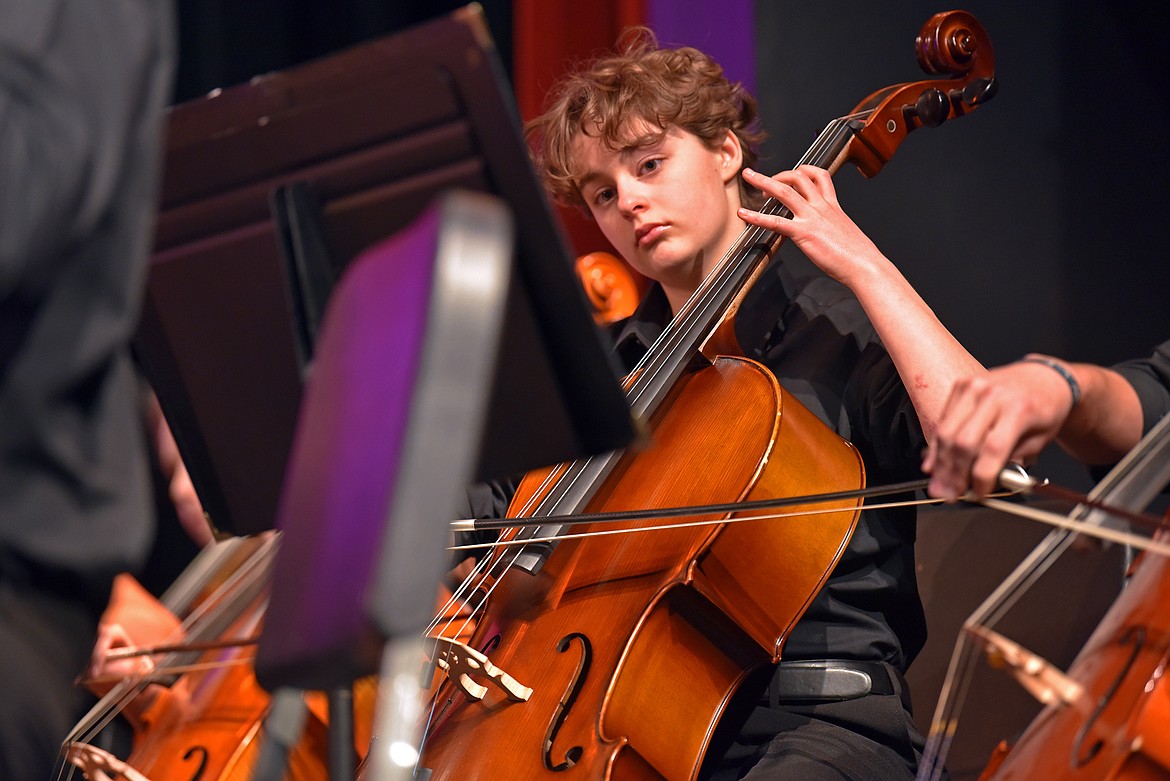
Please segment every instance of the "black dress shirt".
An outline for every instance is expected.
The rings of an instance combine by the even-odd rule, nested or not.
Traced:
[[[1170,411],[1170,340],[1157,346],[1149,357],[1122,362],[1113,367],[1136,389],[1143,412],[1143,431],[1147,432],[1164,416]]]

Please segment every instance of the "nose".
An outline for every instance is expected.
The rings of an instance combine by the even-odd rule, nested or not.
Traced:
[[[647,208],[648,204],[646,189],[635,179],[632,179],[618,183],[617,201],[619,209],[624,216],[631,217]]]

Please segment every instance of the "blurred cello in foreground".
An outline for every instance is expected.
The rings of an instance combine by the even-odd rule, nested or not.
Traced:
[[[972,644],[981,646],[992,660],[1007,668],[1045,707],[1013,744],[1000,743],[979,781],[1150,781],[1170,778],[1170,682],[1164,677],[1170,658],[1170,533],[1161,529],[1148,539],[1099,527],[1107,513],[1087,506],[1077,507],[1064,527],[1050,534],[964,625],[936,712],[918,781],[935,781],[941,777],[946,753],[957,727],[959,710],[971,672]],[[1065,673],[990,629],[1031,583],[1059,557],[1072,541],[1071,529],[1144,548],[1122,591]],[[1087,499],[1131,513],[1143,510],[1170,480],[1170,416],[1164,418],[1090,494]],[[1019,514],[1028,509],[993,500],[988,505]],[[1036,510],[1024,516],[1045,521]]]
[[[255,641],[264,616],[272,558],[278,546],[279,534],[223,540],[204,552],[162,598],[167,609],[184,617],[181,629],[164,647],[137,650],[159,661],[143,666],[143,674],[119,680],[65,740],[61,754],[90,778],[124,778],[128,781],[249,781],[264,746],[264,721],[276,695],[303,698],[304,723],[288,748],[286,781],[327,781],[328,711],[323,692],[300,692],[272,695],[257,684],[252,665]],[[92,746],[93,737],[151,686],[150,704],[132,714],[134,735],[131,753],[122,760]],[[356,683],[354,753],[361,757],[369,743],[375,689],[372,680]],[[63,766],[58,779],[72,777]]]
[[[162,598],[167,609],[186,616],[181,629],[162,646],[134,651],[144,659],[160,659],[145,666],[143,674],[120,679],[66,740],[61,754],[90,778],[123,778],[127,781],[251,781],[265,744],[264,723],[276,697],[303,698],[303,722],[293,735],[283,735],[287,756],[282,781],[332,781],[330,752],[337,743],[328,734],[335,705],[320,691],[270,693],[257,684],[253,663],[254,648],[267,603],[269,569],[279,541],[279,533],[222,540],[203,553]],[[354,758],[363,760],[371,743],[377,682],[370,676],[357,679],[352,688]],[[87,742],[121,712],[126,714],[135,732],[131,753],[123,761]],[[131,713],[131,706],[149,685],[154,687],[149,703]],[[63,767],[57,779],[70,777]]]

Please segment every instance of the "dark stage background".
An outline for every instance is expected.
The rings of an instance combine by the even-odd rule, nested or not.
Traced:
[[[437,16],[468,4],[451,0],[246,0],[177,0],[180,46],[180,57],[175,94],[178,102],[201,96],[212,89],[238,84],[264,72],[281,69]],[[511,50],[511,0],[481,0],[495,42],[503,54]]]
[[[1000,93],[985,107],[954,123],[913,133],[881,175],[869,182],[850,169],[837,176],[840,199],[847,210],[901,268],[958,338],[988,366],[1010,361],[1031,350],[1103,364],[1143,354],[1170,335],[1170,272],[1164,242],[1170,158],[1163,149],[1170,107],[1161,54],[1167,12],[1159,3],[971,0],[962,5],[982,20],[995,46]],[[884,85],[924,78],[915,63],[914,36],[930,14],[949,8],[916,0],[882,3],[842,0],[820,3],[768,0],[756,4],[757,85],[765,125],[771,134],[762,169],[773,170],[792,165],[824,124]],[[181,59],[176,96],[183,101],[458,8],[460,1],[180,0]],[[920,580],[931,621],[932,641],[912,672],[919,722],[927,726],[955,635],[967,614],[1046,532],[1037,526],[980,510],[937,510],[924,513],[920,525]],[[1015,611],[1005,633],[1065,666],[1116,591],[1119,551],[1078,553]],[[960,727],[951,768],[954,781],[977,776],[993,743],[1025,725],[1036,707],[999,673],[983,670],[974,689],[982,701]],[[505,0],[484,0],[483,5],[506,66],[510,67],[512,5]],[[1043,458],[1036,471],[1082,489],[1092,485],[1084,471],[1054,450]]]

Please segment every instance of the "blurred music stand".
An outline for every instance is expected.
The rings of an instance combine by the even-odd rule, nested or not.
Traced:
[[[205,506],[220,527],[242,534],[273,528],[279,512],[284,533],[256,664],[257,679],[268,688],[341,688],[378,668],[378,641],[418,636],[432,610],[446,528],[465,483],[623,447],[634,436],[629,408],[521,139],[516,112],[477,5],[433,22],[176,108],[172,112],[157,240],[137,348]],[[312,385],[344,390],[327,355],[346,355],[344,347],[311,346],[311,328],[290,329],[285,272],[292,240],[278,204],[305,184],[319,208],[297,209],[313,230],[315,291],[341,276],[356,254],[405,228],[443,233],[430,216],[414,221],[436,195],[460,186],[498,194],[515,216],[516,244],[513,283],[505,288],[498,360],[472,387],[483,394],[481,448],[470,446],[475,426],[464,426],[454,441],[470,449],[466,480],[455,469],[436,485],[425,512],[400,506],[415,490],[404,461],[380,476],[383,495],[364,497],[346,535],[337,533],[339,499],[327,491],[346,480],[341,454],[348,454],[351,419],[321,423],[358,407],[301,398],[301,371],[313,354]],[[413,433],[366,443],[381,447],[381,462],[367,451],[364,460],[385,465],[414,448]],[[412,299],[382,301],[384,312],[330,301],[335,317],[384,317]],[[378,247],[379,266],[412,265],[426,253],[391,251]],[[419,403],[448,386],[416,376]],[[431,355],[427,333],[393,346]],[[396,424],[417,430],[413,400]],[[300,289],[301,318],[312,319],[313,300]],[[296,453],[289,459],[299,409]],[[286,461],[297,476],[285,480]]]
[[[283,192],[320,211],[320,234],[310,239],[328,263],[313,272],[318,283],[336,278],[359,252],[410,224],[439,193],[457,187],[499,194],[514,212],[517,234],[516,282],[509,294],[504,351],[490,389],[487,441],[475,470],[476,478],[495,477],[623,446],[631,436],[628,406],[614,375],[615,369],[572,270],[571,257],[523,145],[513,100],[478,6],[472,5],[436,21],[171,108],[157,233],[135,349],[155,389],[205,510],[218,528],[241,535],[273,528],[300,400],[302,345],[290,336],[290,304],[285,294],[288,231],[279,218]]]
[[[335,690],[378,668],[383,641],[389,643],[381,669],[384,678],[402,676],[400,657],[410,659],[406,675],[417,680],[422,652],[421,639],[434,608],[440,573],[446,570],[445,542],[460,501],[453,488],[468,484],[480,446],[487,398],[483,392],[495,368],[513,254],[512,225],[508,207],[492,196],[455,191],[443,197],[408,228],[363,253],[350,265],[330,299],[306,389],[278,518],[283,535],[256,665],[258,679],[268,688],[288,687]],[[335,724],[337,699],[330,707],[331,778],[353,777],[343,755],[352,753],[352,732]],[[272,753],[273,779],[283,768],[283,753]]]

